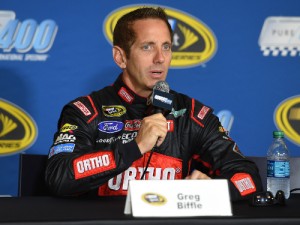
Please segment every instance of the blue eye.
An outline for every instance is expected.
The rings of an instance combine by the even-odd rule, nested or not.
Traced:
[[[143,45],[142,48],[144,50],[150,50],[151,46],[149,45]]]
[[[170,50],[171,48],[170,44],[164,44],[163,46],[163,50]]]

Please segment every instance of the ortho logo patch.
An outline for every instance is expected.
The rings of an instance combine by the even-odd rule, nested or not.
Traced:
[[[79,179],[97,174],[102,172],[108,170],[114,169],[116,166],[113,153],[108,151],[102,152],[103,151],[95,153],[85,155],[75,159],[73,162],[73,166],[75,177],[75,179]]]
[[[230,180],[236,187],[239,191],[242,197],[243,196],[244,196],[252,193],[256,191],[256,188],[254,183],[250,175],[246,173],[236,173]]]

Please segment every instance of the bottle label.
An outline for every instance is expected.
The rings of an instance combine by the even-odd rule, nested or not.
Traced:
[[[284,178],[289,178],[290,176],[290,162],[288,161],[278,161],[268,160],[267,163],[267,177]]]

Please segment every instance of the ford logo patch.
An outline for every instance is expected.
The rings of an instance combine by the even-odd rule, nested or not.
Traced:
[[[108,133],[114,133],[118,132],[122,130],[124,125],[123,122],[117,121],[104,121],[98,124],[98,129],[103,132]]]

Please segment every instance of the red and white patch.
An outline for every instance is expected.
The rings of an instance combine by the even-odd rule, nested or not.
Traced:
[[[203,120],[208,112],[209,112],[210,108],[206,107],[208,106],[203,106],[200,110],[197,116],[199,119]]]
[[[119,91],[118,94],[123,100],[129,103],[132,103],[134,99],[134,97],[129,93],[128,92],[126,89],[127,88],[122,87]]]
[[[143,157],[133,162],[133,163],[127,170],[113,178],[110,179],[107,183],[100,186],[98,190],[98,196],[105,196],[126,195],[129,185],[130,180],[140,180],[145,168],[145,165],[151,155],[148,151]],[[144,179],[149,180],[171,180],[182,179],[182,162],[180,159],[169,156],[163,155],[154,151],[151,160]]]
[[[172,120],[167,120],[167,128],[168,132],[173,132],[174,130],[174,121]]]
[[[125,120],[124,125],[124,130],[129,131],[136,131],[140,129],[141,124],[141,120],[137,119],[133,120]]]
[[[75,159],[73,162],[73,167],[76,181],[78,179],[79,179],[90,176],[109,170],[116,168],[114,157],[112,152],[104,151],[106,152],[99,152],[85,155]]]
[[[73,103],[76,107],[80,109],[85,116],[87,116],[91,115],[91,113],[87,107],[80,101],[77,101]]]
[[[239,191],[241,195],[241,196],[245,196],[252,193],[256,191],[256,187],[250,175],[246,173],[237,173],[230,179],[231,181]]]

